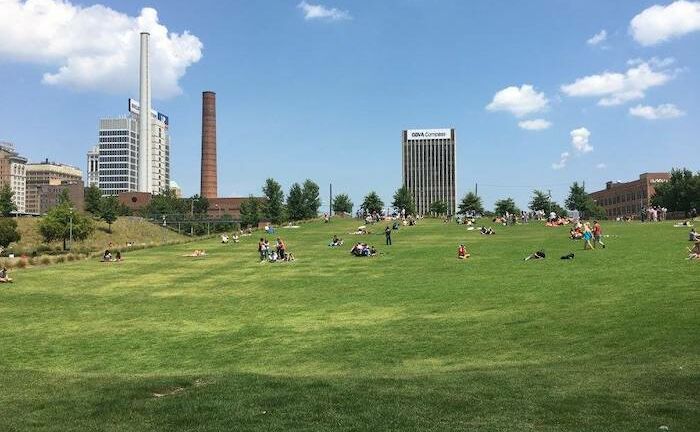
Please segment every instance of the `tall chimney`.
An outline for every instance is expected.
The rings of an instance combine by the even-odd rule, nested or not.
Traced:
[[[201,171],[201,196],[208,198],[218,198],[217,175],[217,149],[216,126],[216,94],[211,91],[203,91],[202,110],[202,126]]]
[[[149,40],[150,34],[143,31],[140,35],[140,74],[139,78],[140,88],[140,96],[139,103],[140,107],[139,122],[138,184],[138,192],[151,192],[151,146],[151,126],[150,122],[151,110],[151,93],[149,63]]]

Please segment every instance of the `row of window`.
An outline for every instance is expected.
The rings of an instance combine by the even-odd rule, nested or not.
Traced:
[[[645,200],[647,197],[646,191],[630,191],[613,197],[609,197],[598,200],[598,204],[604,206],[608,206],[617,204],[625,202],[637,202],[641,200]]]

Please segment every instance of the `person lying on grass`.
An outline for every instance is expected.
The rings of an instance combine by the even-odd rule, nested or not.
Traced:
[[[466,249],[464,245],[465,244],[461,244],[458,249],[458,251],[457,255],[458,259],[466,259],[470,257],[470,254]]]
[[[693,227],[689,233],[689,241],[695,241],[700,240],[700,234],[697,233]]]
[[[688,258],[690,260],[700,260],[700,240],[696,240],[693,248],[688,248],[689,255]]]
[[[203,250],[196,249],[190,254],[183,255],[183,257],[202,257],[206,256],[206,252],[207,251]]]
[[[0,283],[12,283],[13,281],[13,279],[9,277],[9,275],[7,270],[4,266],[0,271]]]
[[[539,250],[524,258],[525,261],[532,259],[544,259],[546,255],[545,254],[544,250]]]
[[[482,226],[480,230],[480,233],[483,235],[494,235],[496,234],[494,230],[490,227],[486,228],[487,227]]]

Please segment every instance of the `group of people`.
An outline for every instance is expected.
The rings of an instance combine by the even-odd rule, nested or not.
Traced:
[[[661,221],[665,221],[667,213],[667,208],[659,206],[651,206],[645,209],[642,209],[641,216],[642,221],[655,222]]]
[[[370,246],[366,243],[355,243],[350,252],[353,256],[360,257],[372,257],[377,255],[377,251],[374,246]]]
[[[239,243],[240,239],[240,237],[235,233],[230,237],[226,234],[222,234],[221,237],[221,243],[224,244],[228,244],[230,240],[234,242],[232,243]]]
[[[275,247],[272,248],[267,238],[260,238],[258,245],[258,250],[260,257],[260,262],[275,262],[282,261],[287,262],[296,260],[295,259],[294,255],[288,251],[285,243],[279,236],[276,240]]]
[[[700,239],[698,239],[694,241],[694,245],[692,248],[688,248],[689,255],[688,258],[690,260],[700,260]]]
[[[605,248],[606,246],[602,239],[602,227],[598,220],[594,221],[592,228],[588,222],[582,223],[579,221],[570,231],[570,238],[573,240],[584,240],[584,250],[593,249],[599,247]]]
[[[102,262],[117,262],[122,261],[121,251],[117,251],[114,256],[108,248],[103,254],[102,258]]]

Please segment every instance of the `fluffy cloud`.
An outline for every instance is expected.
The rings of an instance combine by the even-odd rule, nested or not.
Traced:
[[[656,5],[649,7],[634,17],[630,24],[630,32],[635,40],[642,45],[647,46],[655,45],[671,39],[680,37],[688,33],[700,30],[700,2],[696,2],[684,0],[678,0],[666,6]]]
[[[653,59],[647,62],[635,63],[639,60],[633,60],[634,64],[624,73],[605,72],[601,74],[583,77],[570,84],[561,85],[561,89],[566,95],[576,97],[602,97],[597,104],[603,106],[619,105],[629,101],[644,98],[646,89],[663,85],[673,78],[674,74],[670,71],[661,69],[671,63],[672,59],[659,60]]]
[[[601,31],[593,36],[587,40],[587,44],[594,46],[599,44],[603,42],[607,39],[607,31],[605,30],[601,30]]]
[[[519,127],[526,130],[530,130],[537,131],[547,129],[553,124],[545,119],[536,119],[532,120],[519,121],[518,125]]]
[[[589,143],[589,138],[591,134],[589,130],[583,127],[570,131],[571,143],[574,149],[579,153],[587,153],[593,151],[593,147]]]
[[[182,33],[169,33],[167,27],[159,23],[157,11],[151,8],[143,8],[139,16],[133,17],[101,5],[82,7],[63,0],[0,0],[0,55],[14,61],[36,63],[53,70],[43,73],[44,84],[70,87],[83,90],[95,90],[113,93],[136,93],[138,88],[139,50],[139,35],[143,30],[150,33],[150,60],[153,97],[166,98],[180,93],[179,79],[184,76],[188,67],[200,60],[203,46],[198,38],[186,31]]]
[[[518,88],[517,86],[511,86],[501,90],[495,94],[491,103],[485,108],[490,111],[508,111],[519,117],[529,114],[539,112],[545,110],[548,106],[549,102],[544,93],[538,93],[532,85],[525,84]]]
[[[305,20],[315,20],[313,19],[332,21],[347,20],[352,18],[348,11],[335,8],[329,8],[320,4],[311,4],[303,1],[297,5],[303,11]]]
[[[557,162],[552,164],[552,168],[556,170],[562,169],[567,166],[566,165],[570,156],[571,155],[567,152],[562,152],[564,153],[561,153],[559,162]]]
[[[650,106],[644,106],[640,104],[629,109],[629,114],[635,116],[644,118],[649,120],[666,119],[679,117],[685,115],[685,112],[679,109],[673,104],[661,104],[656,107]]]

